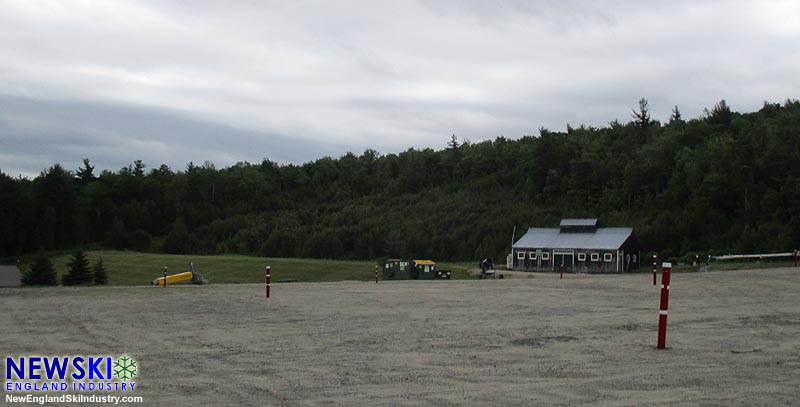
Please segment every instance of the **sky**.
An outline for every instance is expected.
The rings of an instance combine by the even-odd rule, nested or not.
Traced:
[[[561,131],[568,125],[604,126],[611,121],[629,122],[640,98],[648,99],[653,118],[667,122],[672,108],[678,106],[684,118],[696,118],[723,98],[737,112],[757,111],[765,101],[780,103],[800,96],[800,2],[793,0],[736,1],[674,0],[669,2],[562,0],[249,1],[103,0],[0,0],[0,171],[13,176],[33,177],[56,162],[73,171],[88,157],[97,169],[117,170],[140,159],[151,169],[164,163],[177,170],[211,160],[219,169],[243,161],[258,163],[265,158],[282,164],[310,162],[322,157],[373,149],[384,155],[414,148],[444,149],[451,135],[474,142],[539,134],[539,128]]]

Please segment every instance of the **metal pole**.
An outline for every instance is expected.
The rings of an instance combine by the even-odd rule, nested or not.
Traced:
[[[656,286],[657,284],[657,256],[655,253],[653,256],[653,285]]]
[[[266,298],[270,298],[270,275],[271,271],[270,266],[266,266]]]
[[[662,280],[660,304],[657,349],[665,349],[666,328],[667,324],[669,294],[669,289],[671,269],[671,263],[666,262],[662,264]]]
[[[167,268],[165,265],[164,270],[164,276],[163,285],[165,289],[167,285]]]

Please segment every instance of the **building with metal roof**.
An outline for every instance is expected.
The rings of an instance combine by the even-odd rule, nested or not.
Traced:
[[[0,265],[0,287],[17,287],[21,286],[22,275],[19,269],[16,265]]]
[[[510,264],[514,270],[529,271],[558,271],[563,263],[565,272],[596,273],[622,272],[638,269],[641,259],[640,248],[632,228],[599,228],[597,219],[562,219],[559,228],[529,228],[526,234],[513,244]]]

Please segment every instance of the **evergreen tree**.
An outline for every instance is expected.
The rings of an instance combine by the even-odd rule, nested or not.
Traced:
[[[95,264],[93,268],[94,280],[95,285],[108,285],[108,280],[107,271],[104,266],[103,261],[101,256]]]
[[[458,167],[461,160],[461,155],[459,149],[460,145],[455,134],[453,134],[447,144],[448,146],[448,154],[447,158],[450,169],[450,177],[451,181],[455,181],[458,175]]]
[[[717,102],[710,112],[708,109],[704,109],[704,113],[705,113],[709,122],[723,129],[723,130],[730,126],[733,116],[733,114],[727,102],[724,99]]]
[[[89,262],[86,254],[82,249],[78,249],[68,264],[69,270],[67,274],[62,277],[62,284],[66,286],[77,285],[82,285],[91,283],[93,279],[92,273],[89,268]]]
[[[39,252],[35,261],[35,262],[29,271],[23,274],[22,283],[26,285],[51,285],[49,286],[57,285],[57,276],[52,263],[48,257],[43,252]]]
[[[648,101],[643,97],[639,102],[639,111],[632,110],[632,116],[639,127],[643,129],[649,127],[651,123],[651,119]]]
[[[683,121],[682,120],[682,116],[677,105],[673,108],[670,118],[670,123]]]
[[[146,166],[143,162],[142,160],[136,160],[135,162],[134,160],[133,175],[136,177],[142,177],[146,174],[144,170]]]
[[[78,169],[75,174],[77,179],[81,182],[81,184],[85,185],[92,181],[96,179],[95,175],[94,175],[93,171],[95,167],[90,165],[90,161],[88,158],[84,158],[83,161],[84,166]]]

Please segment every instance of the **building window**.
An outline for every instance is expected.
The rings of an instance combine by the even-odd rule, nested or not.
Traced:
[[[604,256],[604,261],[607,262],[611,262],[613,259],[613,255],[610,253],[605,253]]]
[[[633,255],[633,263],[637,263],[637,255]]]
[[[537,259],[537,255],[535,251],[531,251],[529,254],[530,261],[531,260],[535,260]]]
[[[586,261],[586,253],[578,253],[578,261]]]
[[[542,260],[546,260],[545,261],[549,260],[549,252],[543,252],[541,255]]]
[[[591,261],[599,261],[599,254],[597,253],[592,253],[591,256]]]
[[[524,260],[525,258],[525,252],[523,251],[518,251],[518,259],[520,260]]]

